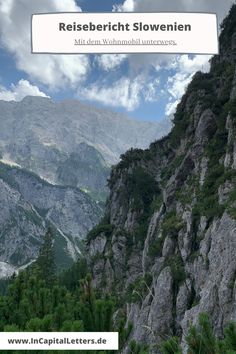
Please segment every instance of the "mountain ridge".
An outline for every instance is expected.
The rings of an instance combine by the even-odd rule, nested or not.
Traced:
[[[154,143],[146,150],[132,149],[122,156],[121,161],[113,169],[109,181],[110,193],[104,218],[97,227],[88,234],[87,244],[88,258],[92,271],[93,285],[98,291],[102,289],[120,299],[115,317],[124,316],[127,328],[132,323],[129,341],[149,345],[149,353],[159,353],[155,346],[167,338],[175,335],[182,339],[182,347],[187,353],[186,335],[191,324],[196,324],[199,316],[202,312],[207,312],[211,319],[215,333],[222,338],[224,328],[229,321],[236,321],[236,262],[235,258],[236,220],[236,200],[235,196],[236,174],[236,50],[236,4],[222,25],[222,32],[220,36],[220,55],[211,58],[211,69],[209,73],[198,72],[194,76],[177,108],[174,118],[174,126],[169,135]],[[130,353],[128,344],[121,352]]]
[[[78,177],[73,186],[81,179],[85,182],[87,177],[89,184],[83,183],[77,186],[89,190],[91,194],[99,192],[103,195],[106,190],[106,176],[111,165],[119,161],[119,156],[131,147],[144,147],[154,140],[166,133],[171,125],[170,120],[166,119],[161,122],[144,122],[129,118],[122,114],[84,104],[79,101],[71,100],[55,102],[49,98],[28,96],[19,102],[11,101],[12,102],[0,101],[0,122],[1,126],[0,137],[0,154],[4,160],[11,160],[23,167],[36,173],[46,180],[58,184],[64,184],[61,172],[63,167],[69,168],[68,172],[74,175],[77,173]],[[97,159],[96,167],[100,164],[99,171],[93,171],[95,180],[91,180],[91,167],[85,165],[85,160],[80,160],[82,143],[87,145],[88,154],[93,153],[88,150],[93,148],[94,156],[100,154],[101,158]],[[85,167],[84,175],[80,175],[80,169],[75,169],[75,165],[71,161],[71,156],[77,154],[76,161]],[[103,158],[104,163],[100,163]]]

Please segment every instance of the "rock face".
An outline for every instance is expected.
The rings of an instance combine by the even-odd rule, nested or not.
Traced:
[[[60,165],[57,170],[58,179],[60,184],[64,185],[75,186],[90,193],[94,198],[99,198],[103,199],[103,195],[106,196],[108,191],[106,186],[110,170],[106,162],[101,153],[98,152],[94,147],[90,146],[85,143],[80,143],[77,148],[76,152],[71,153],[67,160]]]
[[[235,157],[236,135],[236,101],[234,97],[236,64],[235,50],[232,46],[236,24],[236,6],[233,6],[228,18],[225,20],[220,38],[222,54],[213,58],[211,62],[211,69],[208,74],[196,73],[177,109],[174,120],[174,127],[169,135],[153,144],[146,150],[130,150],[112,171],[109,183],[110,191],[105,217],[98,228],[88,237],[88,251],[95,287],[104,291],[118,294],[120,306],[118,312],[126,318],[127,327],[130,321],[133,325],[129,339],[148,344],[150,353],[156,353],[155,345],[168,336],[176,335],[182,337],[183,348],[186,348],[184,338],[189,325],[196,322],[201,312],[207,312],[210,316],[216,333],[221,336],[224,326],[231,320],[236,321],[236,197],[235,189],[236,179]],[[127,347],[122,353],[130,353]]]
[[[55,240],[54,245],[56,260],[59,269],[69,265],[78,258],[80,253],[81,243],[87,233],[100,219],[102,211],[96,203],[87,195],[78,189],[70,187],[64,187],[50,184],[37,176],[25,170],[18,168],[0,164],[0,201],[1,199],[0,218],[1,222],[0,227],[0,276],[6,274],[13,272],[18,268],[31,262],[36,258],[46,230],[50,226],[54,230]]]
[[[66,184],[86,189],[92,192],[104,192],[109,167],[113,164],[118,162],[120,154],[132,147],[145,148],[153,141],[161,137],[170,130],[170,121],[166,119],[162,122],[144,122],[127,118],[120,114],[86,105],[74,100],[58,102],[54,102],[50,99],[39,97],[26,97],[20,102],[10,102],[0,101],[0,155],[5,160],[11,160],[23,167],[36,173],[43,178],[54,183],[65,185]]]

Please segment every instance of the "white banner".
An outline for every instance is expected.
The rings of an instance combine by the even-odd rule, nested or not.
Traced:
[[[0,350],[118,350],[118,332],[0,332]]]
[[[76,54],[77,53],[169,53],[218,54],[218,43],[217,18],[215,14],[197,13],[120,13],[115,12],[109,13],[81,13],[60,13],[38,14],[32,15],[32,53]]]

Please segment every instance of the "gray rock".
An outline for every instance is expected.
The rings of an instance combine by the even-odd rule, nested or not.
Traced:
[[[203,157],[200,164],[200,177],[199,182],[201,186],[203,186],[205,179],[207,171],[208,165],[208,160],[210,160],[206,157]]]
[[[59,268],[67,266],[77,259],[81,252],[80,243],[88,232],[100,219],[102,211],[92,199],[78,189],[74,188],[52,185],[41,179],[36,175],[16,167],[10,167],[0,163],[0,197],[1,201],[0,216],[1,220],[0,229],[0,260],[7,263],[11,266],[18,268],[30,262],[36,258],[48,226],[52,226],[55,239],[54,245],[57,263]]]
[[[120,154],[133,147],[146,148],[153,141],[161,137],[169,130],[171,125],[170,121],[166,119],[161,122],[147,122],[127,118],[125,115],[87,105],[75,100],[71,100],[56,102],[48,98],[27,96],[20,102],[11,101],[11,102],[0,101],[0,122],[1,130],[0,132],[1,150],[3,156],[7,156],[22,166],[35,172],[42,177],[58,183],[62,180],[61,167],[71,158],[71,154],[79,153],[82,158],[81,152],[80,143],[85,143],[88,147],[93,147],[100,152],[105,160],[109,165],[118,162]]]
[[[201,115],[197,126],[196,128],[195,135],[196,140],[198,143],[202,143],[203,141],[208,139],[209,137],[213,135],[216,130],[216,126],[215,117],[213,113],[210,109],[206,109]]]
[[[101,235],[96,238],[96,239],[91,241],[90,244],[89,253],[90,257],[92,257],[96,256],[97,253],[103,253],[105,248],[106,243],[107,241],[105,235],[101,234]]]

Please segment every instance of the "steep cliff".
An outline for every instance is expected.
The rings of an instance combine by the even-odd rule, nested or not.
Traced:
[[[38,255],[39,249],[42,243],[44,234],[49,226],[54,230],[55,239],[54,246],[56,261],[58,268],[63,268],[72,264],[78,257],[81,251],[81,242],[87,233],[100,219],[102,212],[101,208],[88,195],[76,188],[53,185],[41,179],[36,175],[25,170],[15,167],[11,167],[0,163],[0,234],[0,278],[12,273],[19,268],[28,264],[35,260]]]
[[[146,150],[131,150],[122,156],[121,161],[112,171],[109,183],[110,191],[105,217],[99,225],[89,233],[87,243],[90,262],[92,269],[94,286],[98,289],[118,295],[120,305],[115,316],[125,316],[127,325],[131,322],[133,326],[129,339],[148,344],[151,352],[156,352],[155,345],[170,336],[175,335],[182,337],[185,348],[184,337],[189,324],[196,321],[201,312],[209,313],[216,333],[221,336],[224,325],[231,320],[236,321],[236,194],[235,188],[236,174],[236,6],[233,6],[228,17],[224,20],[220,37],[220,55],[212,58],[210,72],[204,74],[200,72],[196,73],[177,109],[174,119],[174,127],[168,136],[154,143]]]

